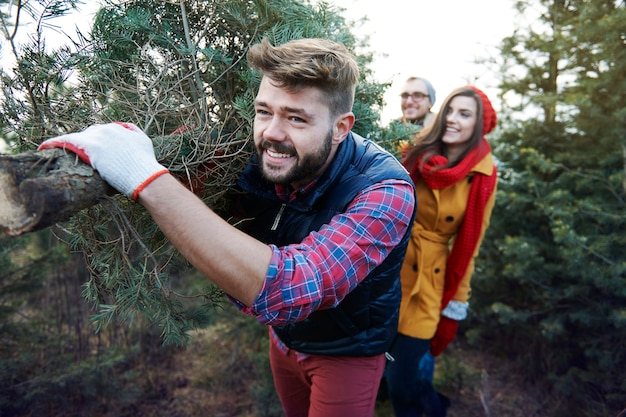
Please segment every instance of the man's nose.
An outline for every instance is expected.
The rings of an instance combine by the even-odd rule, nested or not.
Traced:
[[[263,133],[264,138],[269,140],[278,141],[283,141],[286,137],[285,128],[284,130],[284,125],[278,117],[274,117],[267,125]]]

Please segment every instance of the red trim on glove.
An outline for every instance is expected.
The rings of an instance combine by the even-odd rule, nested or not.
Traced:
[[[169,173],[169,170],[165,169],[162,170],[157,172],[152,175],[136,188],[133,193],[132,198],[135,202],[136,201],[140,193],[154,180],[162,175]]]
[[[117,124],[127,129],[128,130],[138,132],[143,132],[139,127],[132,123],[128,122],[118,122],[120,121],[112,123]]]
[[[57,148],[65,150],[69,150],[77,155],[83,161],[91,166],[92,165],[89,156],[85,153],[84,149],[77,146],[71,143],[60,140],[60,141],[49,140],[39,145],[38,150],[50,149]]]

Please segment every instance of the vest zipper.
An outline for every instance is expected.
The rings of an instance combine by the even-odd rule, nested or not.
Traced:
[[[283,203],[278,212],[275,218],[271,228],[271,231],[276,231],[277,228],[286,205],[287,204]]]

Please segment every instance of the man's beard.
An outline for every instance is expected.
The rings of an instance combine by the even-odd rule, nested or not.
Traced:
[[[286,185],[294,183],[299,183],[308,180],[312,180],[327,161],[332,148],[332,139],[333,133],[331,128],[327,134],[320,148],[313,152],[303,155],[298,155],[294,147],[280,142],[273,142],[264,140],[258,145],[257,150],[262,164],[260,164],[263,177],[270,182]],[[266,166],[263,161],[264,149],[271,149],[276,152],[297,156],[296,163],[286,172],[279,174]]]

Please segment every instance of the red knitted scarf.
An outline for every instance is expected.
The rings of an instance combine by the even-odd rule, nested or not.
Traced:
[[[441,309],[445,308],[457,291],[459,285],[466,272],[479,241],[486,204],[494,191],[497,178],[496,166],[490,176],[476,173],[472,181],[465,213],[464,219],[455,239],[447,264],[444,290]],[[450,186],[466,178],[470,172],[492,149],[484,137],[481,144],[473,149],[459,164],[453,167],[444,169],[434,169],[447,164],[447,158],[439,155],[431,157],[420,169],[420,162],[419,157],[410,173],[413,180],[417,182],[421,177],[430,189],[442,189]]]

